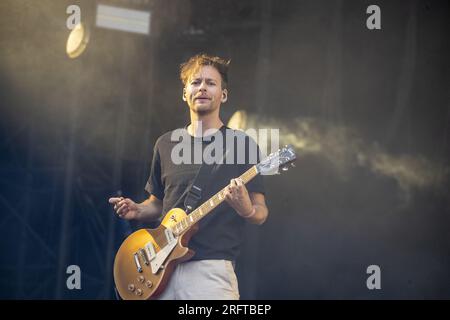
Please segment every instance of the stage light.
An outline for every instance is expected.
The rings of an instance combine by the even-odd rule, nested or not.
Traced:
[[[148,35],[150,34],[150,23],[151,13],[148,11],[135,10],[122,8],[106,5],[99,4],[97,7],[96,24],[98,27],[117,30]]]
[[[82,23],[80,23],[74,27],[69,35],[66,46],[66,53],[70,58],[74,59],[80,56],[85,50],[89,41],[89,31],[87,27]]]
[[[253,114],[249,114],[243,110],[238,110],[232,115],[227,124],[231,129],[244,131],[256,142],[257,142],[264,157],[273,152],[277,151],[280,147],[279,142],[279,128],[275,124],[272,119],[266,118]]]
[[[229,128],[237,130],[245,130],[245,129],[247,126],[247,115],[246,111],[240,110],[239,110],[235,112],[230,119],[227,124]]]

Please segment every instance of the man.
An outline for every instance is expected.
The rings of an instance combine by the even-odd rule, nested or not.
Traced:
[[[238,133],[225,126],[221,120],[219,114],[221,104],[227,101],[228,62],[220,58],[201,54],[193,57],[181,66],[180,77],[184,85],[182,98],[189,106],[191,123],[183,129],[189,138],[188,144],[200,143],[203,151],[209,144],[221,140],[216,138],[220,134],[225,141],[227,134],[231,132],[240,137],[245,136],[246,145],[234,146],[234,152],[230,152],[233,161],[220,163],[212,170],[209,185],[203,192],[199,205],[227,185],[225,201],[199,223],[200,229],[192,238],[189,245],[196,253],[192,259],[177,266],[166,288],[159,299],[239,299],[238,285],[234,267],[246,222],[262,224],[268,216],[261,175],[256,177],[246,185],[238,177],[253,165],[248,161],[251,157],[252,144],[257,145],[243,133]],[[117,215],[123,219],[150,222],[160,217],[174,207],[183,207],[184,196],[191,186],[201,165],[197,163],[179,163],[175,161],[173,151],[178,142],[173,140],[173,131],[160,136],[155,145],[150,176],[145,189],[151,194],[148,199],[141,203],[136,203],[128,198],[110,198],[109,202],[113,204]],[[244,153],[246,161],[240,163],[236,159]],[[223,152],[223,159],[227,157],[227,152]]]

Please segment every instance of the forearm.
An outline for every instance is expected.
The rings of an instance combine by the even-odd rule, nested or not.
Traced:
[[[268,215],[268,209],[265,205],[257,204],[253,204],[252,206],[253,208],[249,215],[248,213],[247,215],[247,219],[244,215],[244,218],[249,222],[253,224],[262,225],[265,221]]]

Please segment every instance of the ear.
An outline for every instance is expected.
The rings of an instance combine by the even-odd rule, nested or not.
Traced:
[[[221,102],[224,103],[227,101],[228,95],[227,89],[223,89],[222,91],[222,95]]]
[[[182,99],[183,101],[187,101],[186,96],[186,92],[185,88],[183,88]]]

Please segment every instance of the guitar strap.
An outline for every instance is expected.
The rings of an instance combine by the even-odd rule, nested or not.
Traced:
[[[175,208],[186,194],[184,205],[185,210],[188,214],[196,208],[199,202],[203,195],[202,191],[207,189],[211,182],[211,174],[214,168],[219,164],[215,163],[209,164],[203,162],[199,169],[190,188],[185,191],[176,203]],[[222,143],[223,141],[222,163],[225,163],[224,155],[226,155],[226,143],[225,139],[227,127],[224,125],[219,129],[223,136]]]

